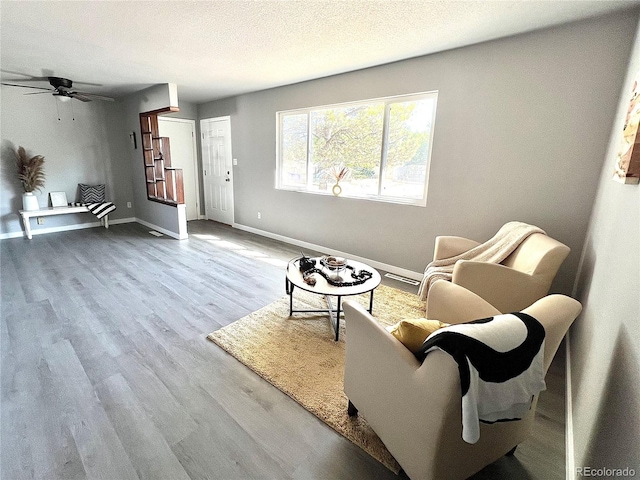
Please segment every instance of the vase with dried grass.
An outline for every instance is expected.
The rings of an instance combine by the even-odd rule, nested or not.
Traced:
[[[24,148],[20,146],[15,153],[18,177],[22,184],[25,193],[23,195],[23,210],[39,210],[38,198],[32,193],[36,190],[40,190],[45,185],[45,175],[43,169],[44,157],[39,155],[28,157]]]
[[[335,179],[335,183],[332,188],[332,192],[335,196],[339,196],[342,192],[342,188],[338,183],[348,177],[350,171],[347,167],[343,166],[341,167],[333,167],[332,172]]]

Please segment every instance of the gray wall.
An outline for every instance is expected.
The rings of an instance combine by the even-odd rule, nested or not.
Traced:
[[[128,139],[122,125],[123,104],[97,101],[86,103],[75,101],[60,103],[51,95],[24,95],[23,89],[2,86],[1,92],[1,158],[0,235],[23,232],[18,213],[22,206],[22,188],[16,177],[13,149],[22,146],[32,155],[40,154],[45,157],[44,169],[46,176],[45,188],[37,194],[41,208],[48,205],[48,191],[65,191],[69,201],[76,201],[77,183],[99,184],[107,184],[107,198],[116,204],[117,210],[109,216],[112,220],[134,217],[133,209],[126,209],[126,202],[132,200],[131,169],[126,154]],[[97,221],[92,214],[83,214],[46,217],[41,227],[32,219],[32,230],[84,223],[93,223]]]
[[[612,174],[620,144],[624,118],[627,112],[633,82],[640,71],[640,28],[639,24],[626,81],[622,90],[609,145],[609,149],[605,159],[577,282],[577,298],[583,305],[583,312],[570,331],[571,398],[576,467],[634,468],[636,473],[635,478],[640,478],[640,236],[640,185],[623,185],[612,180]]]
[[[178,215],[176,207],[148,200],[142,153],[140,142],[141,137],[139,117],[140,112],[151,111],[170,106],[168,102],[168,86],[162,84],[154,86],[131,95],[123,99],[124,107],[123,125],[127,133],[135,132],[138,139],[138,149],[129,147],[127,157],[132,167],[132,184],[135,209],[137,218],[164,231],[173,233],[176,237],[185,236],[187,232],[181,232]],[[180,111],[169,115],[176,117],[195,119],[197,109],[194,105],[185,102]]]
[[[3,86],[1,92],[1,136],[0,153],[1,157],[0,184],[0,236],[20,235],[23,231],[18,212],[22,207],[22,188],[16,177],[13,149],[23,145],[29,155],[45,155],[46,187],[40,192],[36,192],[41,207],[47,207],[49,191],[65,191],[69,201],[76,201],[77,183],[100,184],[107,184],[107,199],[115,203],[118,209],[109,216],[110,220],[140,218],[148,222],[177,232],[176,208],[147,201],[140,141],[138,112],[140,108],[157,109],[156,101],[164,106],[169,93],[153,94],[155,87],[112,103],[97,101],[86,103],[75,101],[60,104],[52,95],[23,95],[25,90]],[[33,233],[43,229],[98,222],[94,216],[88,213],[45,217],[43,226],[31,220]],[[197,119],[197,105],[181,101],[181,111],[169,115],[175,117]],[[138,149],[133,149],[128,135],[136,130]],[[132,202],[132,207],[127,209],[127,202]]]
[[[233,157],[240,163],[234,168],[235,190],[235,223],[349,253],[416,272],[422,271],[433,255],[434,236],[441,234],[463,235],[480,240],[488,239],[506,221],[517,220],[535,224],[573,249],[560,273],[553,290],[570,293],[583,243],[634,32],[637,13],[624,13],[336,76],[198,105],[199,119],[231,115]],[[276,143],[276,111],[318,105],[438,89],[439,93],[427,208],[275,190]]]

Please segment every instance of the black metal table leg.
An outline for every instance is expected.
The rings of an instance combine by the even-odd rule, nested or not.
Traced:
[[[340,316],[341,314],[341,296],[337,296],[337,313],[336,317],[335,338],[336,343],[339,339]]]
[[[286,293],[289,295],[290,313],[289,315],[292,316],[293,312],[293,291],[295,287],[295,285],[291,282],[290,282],[288,278],[285,278],[286,281],[285,284]]]

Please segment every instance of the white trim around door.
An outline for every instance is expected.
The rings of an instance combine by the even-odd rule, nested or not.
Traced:
[[[200,187],[200,169],[198,159],[198,151],[196,139],[196,121],[191,119],[187,119],[163,116],[158,116],[159,128],[162,129],[162,123],[177,123],[191,125],[192,149],[192,156],[193,162],[190,175],[187,174],[187,170],[183,167],[185,196],[185,202],[187,205],[187,219],[192,220],[204,218],[202,214]],[[174,166],[181,167],[175,164],[177,157],[172,154],[172,159]],[[195,202],[195,209],[192,211],[193,204]]]

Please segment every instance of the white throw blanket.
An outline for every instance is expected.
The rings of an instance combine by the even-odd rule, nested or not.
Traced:
[[[462,438],[468,443],[476,443],[480,436],[480,422],[488,423],[521,419],[531,407],[533,396],[545,389],[544,374],[544,328],[535,318],[520,312],[511,314],[504,314],[463,324],[453,325],[438,330],[429,336],[416,355],[421,360],[432,350],[439,349],[451,355],[458,364],[462,398]]]
[[[425,301],[429,289],[434,282],[441,279],[451,281],[455,263],[460,260],[466,260],[490,263],[500,263],[505,259],[532,233],[546,233],[539,228],[525,223],[515,221],[504,224],[493,238],[467,251],[455,256],[443,259],[435,260],[427,265],[418,293],[421,299]]]

